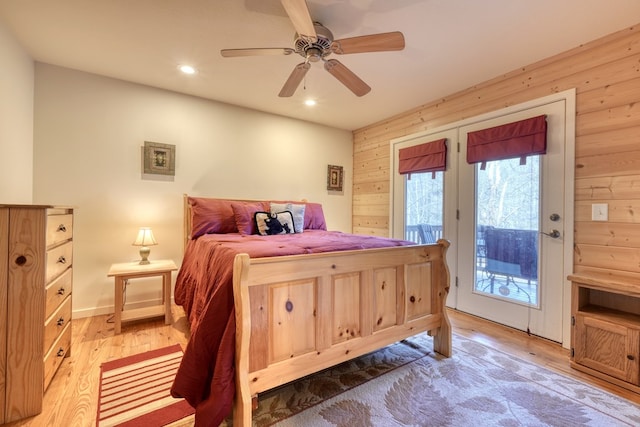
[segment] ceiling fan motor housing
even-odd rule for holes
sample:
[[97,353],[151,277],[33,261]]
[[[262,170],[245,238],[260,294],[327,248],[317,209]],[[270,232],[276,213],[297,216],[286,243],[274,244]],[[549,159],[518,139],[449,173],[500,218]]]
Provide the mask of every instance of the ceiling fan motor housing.
[[298,54],[312,62],[316,62],[325,57],[331,53],[331,47],[334,37],[331,31],[318,22],[314,22],[314,28],[316,32],[317,39],[314,41],[304,36],[300,36],[297,32],[294,38],[295,50]]

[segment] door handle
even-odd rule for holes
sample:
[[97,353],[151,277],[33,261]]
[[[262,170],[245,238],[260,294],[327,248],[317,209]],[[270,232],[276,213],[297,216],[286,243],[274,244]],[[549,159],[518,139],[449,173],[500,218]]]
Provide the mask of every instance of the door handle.
[[560,237],[561,235],[561,234],[558,230],[554,229],[549,233],[544,232],[540,232],[540,233],[555,239]]

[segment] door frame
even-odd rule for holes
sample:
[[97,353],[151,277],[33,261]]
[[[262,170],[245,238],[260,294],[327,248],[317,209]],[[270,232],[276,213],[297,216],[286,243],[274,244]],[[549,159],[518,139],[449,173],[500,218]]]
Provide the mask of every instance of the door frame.
[[[469,118],[429,130],[390,140],[390,168],[391,172],[389,233],[390,237],[402,238],[404,230],[403,224],[404,176],[398,175],[398,149],[424,142],[439,133],[456,130],[456,140],[449,145],[447,169],[444,176],[445,181],[444,210],[444,237],[452,242],[447,255],[447,262],[452,280],[451,289],[447,302],[447,306],[455,308],[457,303],[458,252],[457,237],[458,230],[457,215],[457,200],[454,202],[449,199],[458,199],[458,171],[459,143],[458,128],[482,121],[490,120],[505,115],[559,101],[565,101],[565,141],[564,180],[563,184],[565,227],[572,232],[565,232],[563,241],[562,344],[564,348],[570,348],[571,310],[571,283],[567,278],[573,271],[574,217],[575,146],[576,91],[574,88]],[[455,197],[447,197],[447,190],[451,191],[451,187],[455,188]],[[455,214],[451,212],[453,202],[456,206]]]

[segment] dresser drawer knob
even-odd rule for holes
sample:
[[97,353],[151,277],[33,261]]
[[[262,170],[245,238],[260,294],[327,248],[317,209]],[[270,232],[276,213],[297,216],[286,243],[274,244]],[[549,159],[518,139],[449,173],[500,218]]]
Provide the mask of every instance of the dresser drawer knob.
[[65,319],[62,317],[60,317],[57,321],[57,326],[63,326],[65,322]]
[[57,292],[58,295],[64,295],[65,293],[65,288],[63,287],[61,287]]
[[58,232],[65,232],[67,231],[65,226],[64,224],[60,224],[57,229]]
[[65,350],[62,348],[61,348],[57,351],[56,356],[59,357],[63,357],[65,354]]
[[60,256],[57,261],[58,263],[62,264],[66,264],[66,258],[64,256]]

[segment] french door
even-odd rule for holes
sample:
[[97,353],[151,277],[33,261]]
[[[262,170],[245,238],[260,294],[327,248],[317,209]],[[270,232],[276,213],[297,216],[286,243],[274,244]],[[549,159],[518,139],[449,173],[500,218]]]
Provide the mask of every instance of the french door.
[[428,172],[402,176],[398,175],[398,154],[400,149],[439,139],[446,139],[447,148],[447,165],[455,165],[458,161],[457,148],[458,130],[454,127],[405,138],[392,144],[392,151],[391,155],[393,175],[391,188],[391,236],[421,243],[430,243],[439,238],[446,238],[451,244],[448,250],[447,263],[453,277],[457,263],[457,223],[456,219],[457,201],[457,177],[449,171],[432,173]]
[[519,159],[488,161],[484,170],[477,164],[459,163],[459,231],[460,247],[466,249],[459,252],[459,264],[467,267],[458,271],[458,288],[457,309],[559,342],[563,340],[562,322],[564,285],[564,239],[567,233],[572,233],[572,226],[565,223],[564,190],[565,160],[565,109],[564,100],[459,127],[460,153],[466,153],[467,133],[545,114],[547,122],[547,154],[527,157],[525,164],[520,164]]
[[[445,137],[450,151],[446,171],[442,177],[443,198],[431,198],[430,203],[442,203],[442,236],[451,242],[447,257],[453,284],[446,304],[450,307],[568,345],[569,329],[570,285],[566,277],[572,270],[573,221],[573,149],[575,106],[575,92],[567,91],[494,113],[474,118],[428,133],[392,141],[392,162],[397,162],[397,153],[400,148],[439,138]],[[546,155],[527,157],[526,164],[520,165],[519,159],[488,162],[485,169],[466,163],[466,140],[469,132],[522,120],[545,114],[548,126]],[[414,182],[407,186],[408,178],[398,175],[395,168],[392,180],[392,236],[410,238],[409,231],[416,228],[414,214],[408,213],[407,204],[416,204]]]

